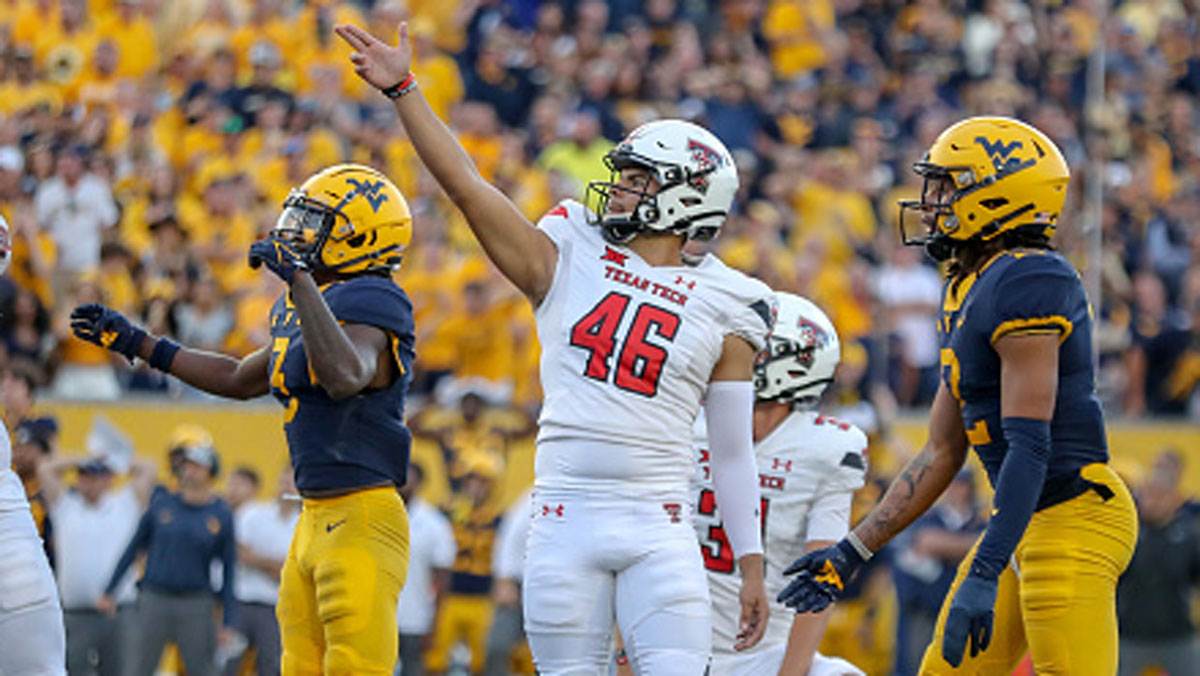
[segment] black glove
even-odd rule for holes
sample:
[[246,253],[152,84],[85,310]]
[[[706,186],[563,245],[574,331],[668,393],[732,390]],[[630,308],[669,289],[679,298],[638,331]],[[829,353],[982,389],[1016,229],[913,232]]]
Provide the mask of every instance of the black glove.
[[799,612],[820,612],[832,603],[842,592],[846,583],[854,576],[865,561],[848,541],[844,539],[832,546],[805,554],[783,571],[784,575],[798,574],[778,596],[777,600]]
[[274,273],[290,285],[297,270],[308,270],[309,266],[288,242],[277,237],[269,236],[252,244],[249,251],[249,267],[256,269],[265,264]]
[[147,336],[147,332],[133,324],[120,312],[99,304],[91,303],[76,307],[70,316],[72,332],[79,338],[124,355],[132,364],[143,341]]
[[957,591],[952,601],[944,629],[942,652],[943,657],[952,667],[958,667],[963,659],[965,649],[969,643],[971,656],[975,657],[989,645],[992,633],[995,603],[997,594],[997,582],[974,574],[968,574]]

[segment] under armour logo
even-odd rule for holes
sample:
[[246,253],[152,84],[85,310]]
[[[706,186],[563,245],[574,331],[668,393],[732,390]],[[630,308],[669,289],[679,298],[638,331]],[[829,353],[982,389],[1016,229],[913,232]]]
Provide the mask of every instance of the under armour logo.
[[605,253],[600,258],[600,260],[613,262],[620,266],[624,266],[628,255],[617,251],[608,246],[605,246]]
[[1023,148],[1023,142],[1018,140],[1007,143],[1000,140],[993,141],[981,136],[975,137],[975,142],[981,145],[992,160],[994,168],[998,173],[1008,170],[1021,163],[1021,159],[1009,157],[1016,150]]
[[388,195],[380,192],[384,186],[384,181],[374,181],[366,180],[362,181],[352,178],[345,179],[349,185],[353,186],[355,194],[361,195],[371,206],[373,212],[377,212],[381,205],[388,200]]
[[662,506],[665,512],[669,515],[671,523],[679,523],[681,520],[680,515],[682,509],[680,503],[664,503]]
[[792,461],[790,460],[782,461],[778,458],[774,458],[773,463],[772,470],[778,470],[782,468],[785,472],[791,472]]
[[559,517],[564,516],[564,504],[559,504],[553,507],[545,503],[542,507],[542,516],[548,516],[553,514]]
[[690,290],[694,290],[695,284],[696,282],[693,280],[685,280],[681,275],[677,275],[677,276],[674,282],[677,285],[682,285],[686,286]]

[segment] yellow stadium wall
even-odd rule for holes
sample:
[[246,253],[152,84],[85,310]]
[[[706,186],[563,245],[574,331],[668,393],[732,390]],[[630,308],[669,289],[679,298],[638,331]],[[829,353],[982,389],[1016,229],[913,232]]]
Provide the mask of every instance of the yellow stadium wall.
[[[64,453],[84,453],[87,434],[96,415],[102,415],[130,436],[139,455],[157,460],[161,475],[166,479],[165,454],[169,435],[176,425],[188,423],[201,425],[210,431],[221,455],[223,472],[242,464],[254,467],[263,478],[263,497],[272,491],[274,478],[287,462],[281,408],[269,403],[221,404],[184,404],[169,402],[80,403],[76,402],[41,401],[37,410],[58,416],[61,430],[60,446]],[[1183,422],[1112,422],[1108,430],[1111,451],[1122,469],[1133,467],[1148,468],[1155,455],[1168,446],[1178,449],[1186,459],[1185,485],[1189,492],[1200,494],[1200,425]],[[507,503],[532,482],[533,454],[532,439],[512,444],[501,488],[502,499]],[[439,503],[446,493],[445,475],[440,456],[434,444],[419,440],[414,444],[413,458],[425,467],[429,476],[424,495],[431,502]],[[915,417],[902,420],[896,427],[897,433],[913,448],[919,448],[925,438],[925,420]]]
[[[57,416],[60,427],[60,453],[79,456],[85,453],[87,436],[96,415],[102,416],[130,437],[137,454],[158,463],[160,475],[165,482],[169,476],[166,465],[167,444],[172,430],[179,424],[198,424],[210,432],[221,458],[222,480],[236,466],[247,465],[257,470],[262,480],[262,498],[273,494],[276,476],[288,463],[286,444],[282,428],[282,408],[270,402],[187,404],[154,401],[105,403],[40,400],[37,407],[38,415],[51,414]],[[532,439],[512,444],[501,488],[501,496],[505,504],[532,482],[533,452]],[[447,487],[442,460],[435,444],[418,439],[414,444],[413,458],[427,470],[428,480],[422,496],[437,504],[446,495]]]

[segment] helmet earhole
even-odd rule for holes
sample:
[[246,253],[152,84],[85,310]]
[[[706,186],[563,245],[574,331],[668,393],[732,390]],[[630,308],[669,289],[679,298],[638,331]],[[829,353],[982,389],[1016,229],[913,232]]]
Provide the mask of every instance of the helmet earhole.
[[364,233],[347,240],[348,245],[355,248],[362,246],[366,240],[366,234]]

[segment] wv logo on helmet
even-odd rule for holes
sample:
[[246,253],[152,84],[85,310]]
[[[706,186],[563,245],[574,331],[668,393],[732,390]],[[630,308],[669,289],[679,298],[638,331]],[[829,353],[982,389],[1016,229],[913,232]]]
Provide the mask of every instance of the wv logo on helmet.
[[360,180],[352,178],[345,179],[349,185],[353,186],[355,194],[361,195],[370,205],[373,211],[377,213],[381,205],[388,200],[388,195],[380,192],[384,185],[383,181]]
[[981,136],[977,136],[974,141],[982,146],[987,154],[991,157],[994,168],[997,172],[1010,170],[1021,163],[1020,158],[1010,157],[1014,151],[1023,148],[1023,142],[1018,140],[1006,143],[1002,140],[993,141]]

